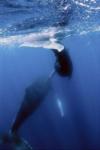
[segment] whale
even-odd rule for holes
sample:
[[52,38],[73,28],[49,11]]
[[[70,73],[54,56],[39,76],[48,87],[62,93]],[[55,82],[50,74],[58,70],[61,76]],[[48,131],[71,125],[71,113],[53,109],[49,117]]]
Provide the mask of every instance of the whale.
[[12,150],[32,150],[32,148],[28,142],[18,135],[18,133],[20,129],[30,116],[37,111],[37,110],[41,105],[39,104],[43,103],[43,102],[48,94],[52,88],[51,84],[51,80],[55,73],[55,71],[53,71],[48,78],[44,77],[42,77],[38,79],[26,88],[24,97],[23,98],[22,102],[14,120],[12,123],[11,127],[8,133],[9,134],[3,134],[0,139],[0,146],[1,148],[3,144],[5,145],[10,144],[12,146]]
[[[32,150],[32,148],[29,143],[18,135],[18,133],[20,129],[25,122],[32,114],[36,112],[43,102],[48,94],[51,88],[51,80],[55,74],[56,73],[57,73],[61,76],[65,76],[70,77],[72,74],[72,63],[69,55],[67,50],[64,46],[60,41],[64,38],[65,34],[65,27],[68,23],[69,14],[68,12],[69,8],[69,4],[67,7],[68,1],[64,0],[60,1],[53,0],[55,1],[49,1],[48,5],[52,3],[49,2],[53,2],[54,9],[55,15],[50,18],[50,15],[54,12],[52,11],[48,13],[50,14],[47,14],[48,18],[43,17],[41,21],[40,16],[38,19],[38,13],[36,14],[37,19],[35,21],[34,18],[35,13],[32,18],[27,19],[20,23],[14,24],[10,28],[15,27],[16,31],[20,31],[18,34],[7,36],[0,37],[0,45],[15,47],[17,46],[22,48],[29,47],[34,48],[39,47],[51,50],[54,54],[56,58],[54,69],[47,79],[39,79],[34,83],[33,83],[28,87],[26,88],[22,103],[18,112],[13,122],[8,134],[3,134],[0,139],[0,145],[9,143],[12,145],[12,149],[17,150]],[[33,28],[37,29],[37,31],[24,33],[22,35],[22,31],[26,30],[31,28]],[[39,8],[39,10],[41,10],[40,8],[47,8],[47,4],[45,2],[45,5],[40,3]],[[58,5],[62,6],[60,7],[61,11],[59,9]],[[14,5],[9,5],[10,8]],[[66,17],[66,12],[68,15],[68,17]],[[25,7],[27,6],[23,6],[21,7]],[[49,9],[50,11],[50,6]]]

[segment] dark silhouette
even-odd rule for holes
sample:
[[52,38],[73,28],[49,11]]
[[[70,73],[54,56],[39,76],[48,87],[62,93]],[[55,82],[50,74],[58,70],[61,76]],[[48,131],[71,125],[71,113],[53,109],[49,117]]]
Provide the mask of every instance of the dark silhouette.
[[33,112],[35,112],[43,101],[47,95],[51,87],[50,82],[51,84],[50,80],[52,77],[54,73],[53,73],[48,77],[50,78],[44,79],[42,78],[37,80],[36,82],[32,84],[26,89],[24,98],[20,108],[10,130],[9,134],[6,134],[1,137],[0,144],[4,143],[5,144],[9,143],[13,145],[13,149],[17,147],[17,149],[19,148],[21,150],[32,150],[31,146],[24,140],[18,136],[18,131],[22,125],[27,119],[27,118],[31,116]]
[[51,87],[51,80],[53,76],[56,72],[61,76],[66,76],[71,77],[72,73],[72,63],[68,53],[65,49],[60,52],[57,50],[53,49],[52,51],[54,52],[56,58],[56,62],[55,65],[54,70],[49,76],[47,79],[42,79],[44,78],[39,79],[34,83],[33,83],[28,87],[26,88],[24,98],[22,102],[21,106],[14,121],[10,130],[9,134],[4,134],[0,141],[2,145],[2,143],[9,143],[13,144],[13,150],[15,146],[16,147],[22,150],[32,150],[31,146],[24,140],[17,135],[18,131],[23,124],[27,119],[27,118],[31,116],[33,112],[34,112],[38,109],[40,105],[44,100],[48,93]]
[[29,116],[34,112],[35,112],[40,105],[41,103],[44,99],[48,93],[50,89],[50,77],[49,79],[45,80],[47,79],[39,79],[33,84],[26,89],[24,99],[21,106],[19,111],[13,124],[12,125],[11,131],[12,133],[16,133],[20,127]]
[[[60,76],[65,77],[63,76],[71,77],[73,68],[71,60],[67,50],[65,49],[59,52],[58,50],[54,49],[52,49],[53,53],[55,54],[56,60],[54,68],[54,70],[47,79],[39,79],[34,83],[32,84],[27,88],[26,89],[24,98],[20,108],[14,121],[10,130],[9,134],[6,134],[1,137],[0,144],[4,143],[11,143],[12,146],[13,144],[13,149],[26,150],[32,150],[31,146],[24,140],[17,135],[18,131],[23,124],[27,119],[29,117],[33,114],[32,113],[36,111],[40,105],[44,100],[48,93],[51,87],[50,83],[51,79],[55,73],[58,73]],[[61,21],[55,25],[63,27],[67,25],[68,23],[68,18],[66,18],[66,11],[62,13]],[[64,6],[66,4],[65,0],[64,2]],[[69,11],[69,17],[71,13]],[[68,10],[67,13],[68,15]]]
[[34,112],[38,109],[40,105],[44,100],[48,93],[51,87],[51,80],[53,76],[56,72],[61,76],[66,76],[71,77],[72,73],[72,64],[69,56],[66,50],[64,49],[63,51],[59,52],[57,50],[53,50],[54,53],[56,57],[55,69],[54,70],[49,76],[47,79],[42,79],[44,78],[38,79],[35,83],[31,84],[27,89],[26,87],[24,98],[22,102],[21,106],[14,121],[10,130],[9,134],[6,134],[1,137],[0,144],[5,143],[3,144],[11,143],[9,144],[13,145],[13,149],[16,149],[17,146],[17,149],[26,150],[32,150],[31,146],[24,140],[18,136],[18,131],[23,124],[27,119],[27,118],[31,116],[33,112]]
[[69,55],[67,50],[65,49],[60,52],[57,50],[53,49],[52,51],[53,51],[56,57],[55,67],[55,71],[61,76],[66,76],[71,77],[73,69],[71,59]]

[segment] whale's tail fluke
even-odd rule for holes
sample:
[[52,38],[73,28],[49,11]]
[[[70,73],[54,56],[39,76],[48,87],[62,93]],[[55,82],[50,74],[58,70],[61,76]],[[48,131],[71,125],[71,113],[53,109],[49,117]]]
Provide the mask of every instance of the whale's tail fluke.
[[4,134],[0,139],[0,145],[6,144],[5,145],[7,144],[8,146],[8,144],[12,146],[11,147],[12,149],[10,150],[32,150],[32,148],[28,143],[28,142],[24,140],[24,139],[19,137],[18,135],[11,133],[7,134]]
[[53,49],[52,50],[54,53],[56,57],[55,70],[59,75],[65,77],[63,76],[71,77],[72,75],[73,70],[73,66],[72,61],[69,55],[68,50],[64,48],[61,52],[57,51],[59,50]]

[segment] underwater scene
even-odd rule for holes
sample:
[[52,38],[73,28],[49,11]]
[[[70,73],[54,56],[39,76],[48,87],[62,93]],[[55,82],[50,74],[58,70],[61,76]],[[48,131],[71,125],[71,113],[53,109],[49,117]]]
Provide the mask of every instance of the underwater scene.
[[0,150],[100,150],[100,0],[0,0]]

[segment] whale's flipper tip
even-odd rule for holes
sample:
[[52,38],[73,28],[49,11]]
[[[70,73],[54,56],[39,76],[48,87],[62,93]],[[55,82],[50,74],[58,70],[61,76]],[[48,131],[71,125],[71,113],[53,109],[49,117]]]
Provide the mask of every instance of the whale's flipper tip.
[[20,47],[34,47],[33,43],[30,43],[26,42],[22,44],[21,43]]
[[4,144],[7,145],[5,144],[9,145],[7,144],[11,145],[12,149],[13,150],[32,150],[32,147],[28,144],[27,140],[26,142],[23,138],[21,138],[18,136],[14,134],[8,133],[10,134],[4,134],[0,139],[0,145]]
[[19,142],[14,144],[14,149],[17,150],[32,150],[32,148],[26,140],[22,139],[21,138]]

